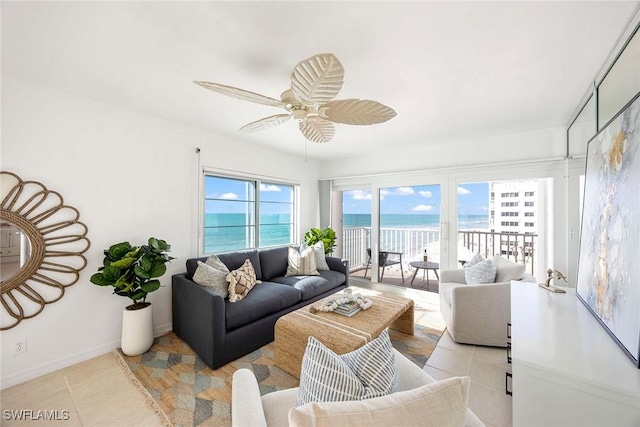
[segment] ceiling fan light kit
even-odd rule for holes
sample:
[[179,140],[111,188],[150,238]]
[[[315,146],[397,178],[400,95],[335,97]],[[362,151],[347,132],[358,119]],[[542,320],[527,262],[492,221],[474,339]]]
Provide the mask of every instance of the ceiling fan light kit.
[[335,133],[334,123],[354,125],[371,125],[385,122],[396,116],[396,111],[376,101],[355,99],[333,100],[344,84],[344,69],[336,57],[331,52],[312,56],[296,65],[291,75],[291,88],[284,91],[279,100],[242,89],[211,82],[193,81],[204,88],[228,96],[255,103],[283,108],[287,113],[269,116],[250,123],[240,128],[240,132],[252,132],[271,128],[284,123],[292,118],[298,122],[299,129],[306,139],[318,143],[330,142]]

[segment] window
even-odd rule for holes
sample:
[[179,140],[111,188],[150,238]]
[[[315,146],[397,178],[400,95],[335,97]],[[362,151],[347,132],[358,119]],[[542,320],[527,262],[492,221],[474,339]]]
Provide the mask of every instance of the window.
[[525,212],[524,215],[526,217],[532,217],[534,216],[534,212]]
[[534,196],[534,192],[525,192],[525,197],[530,197]]
[[205,254],[235,250],[288,244],[294,242],[296,220],[294,199],[297,186],[278,183],[216,176],[204,174],[204,215],[203,248]]
[[534,202],[532,201],[530,202],[526,202],[524,203],[525,207],[530,207],[534,206]]
[[519,224],[519,222],[514,222],[504,221],[500,223],[502,224],[500,225],[505,226],[518,226]]
[[519,212],[501,212],[501,216],[519,216]]
[[534,223],[532,222],[526,222],[524,223],[525,227],[534,227]]

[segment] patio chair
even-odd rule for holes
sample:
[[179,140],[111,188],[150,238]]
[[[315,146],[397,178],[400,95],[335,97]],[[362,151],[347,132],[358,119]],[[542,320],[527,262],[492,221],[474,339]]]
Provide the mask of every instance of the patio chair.
[[[402,255],[401,253],[395,252],[379,251],[379,260],[378,264],[382,271],[380,278],[382,282],[384,275],[386,267],[392,265],[401,264],[401,263]],[[371,249],[368,247],[367,252],[368,258],[364,274],[365,279],[367,272],[371,264]],[[391,254],[396,254],[400,255],[400,259],[390,259],[389,256]],[[403,283],[404,281],[403,270],[401,265],[400,270]]]

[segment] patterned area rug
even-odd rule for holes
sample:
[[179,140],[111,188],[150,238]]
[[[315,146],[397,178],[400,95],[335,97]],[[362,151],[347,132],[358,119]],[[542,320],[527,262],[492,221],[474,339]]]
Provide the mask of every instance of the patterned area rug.
[[[274,365],[273,342],[216,370],[212,370],[195,354],[192,349],[172,332],[155,339],[154,344],[148,352],[140,356],[128,357],[118,350],[114,351],[124,367],[129,369],[133,381],[146,392],[153,401],[148,403],[165,419],[167,425],[180,426],[231,426],[231,395],[232,375],[237,369],[247,368],[253,371],[259,382],[261,394],[298,386],[298,380]],[[413,336],[390,330],[390,337],[395,348],[422,368],[437,344],[442,331],[416,324]]]

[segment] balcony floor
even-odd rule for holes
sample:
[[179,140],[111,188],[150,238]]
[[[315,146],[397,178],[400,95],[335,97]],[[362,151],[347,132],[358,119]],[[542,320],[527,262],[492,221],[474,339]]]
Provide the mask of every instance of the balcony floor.
[[[435,293],[439,293],[439,281],[437,280],[433,271],[428,271],[428,278],[426,274],[426,270],[422,270],[417,273],[413,283],[410,282],[413,276],[413,271],[404,271],[404,282],[399,269],[387,268],[381,283],[412,289],[427,291]],[[371,277],[371,271],[369,268],[366,272],[368,276],[364,277],[365,269],[366,268],[362,267],[351,271],[350,276],[351,277],[368,280],[370,281]]]

